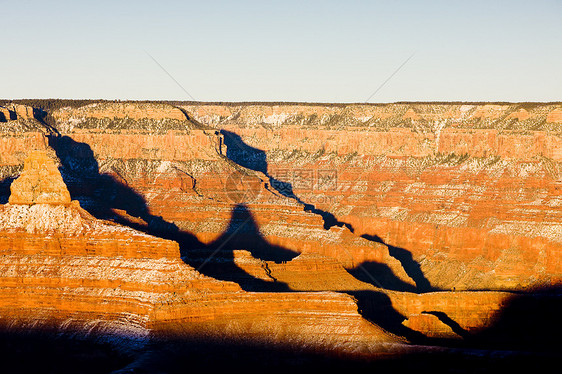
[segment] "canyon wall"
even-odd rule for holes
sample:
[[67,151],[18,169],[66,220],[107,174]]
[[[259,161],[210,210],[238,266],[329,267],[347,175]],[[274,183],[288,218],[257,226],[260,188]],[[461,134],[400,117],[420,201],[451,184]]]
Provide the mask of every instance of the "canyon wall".
[[33,151],[26,159],[21,176],[12,183],[9,203],[0,206],[0,327],[5,330],[46,330],[98,337],[132,339],[142,344],[155,339],[236,339],[292,347],[306,347],[313,350],[354,354],[360,351],[368,353],[383,343],[401,344],[405,341],[368,322],[357,311],[357,304],[351,296],[333,292],[274,293],[270,292],[252,293],[243,291],[239,285],[205,276],[182,260],[178,243],[152,236],[112,222],[97,219],[81,208],[78,200],[60,199],[69,194],[58,171],[56,158],[47,151]]
[[[493,329],[523,290],[529,293],[555,289],[561,284],[562,214],[562,109],[560,104],[390,104],[386,105],[254,104],[226,104],[100,103],[51,111],[49,121],[19,117],[3,123],[0,145],[0,324],[6,328],[51,327],[60,330],[96,331],[138,337],[244,337],[253,340],[372,354],[382,351],[380,345],[474,339]],[[519,304],[514,310],[524,314],[529,310]],[[510,326],[509,340],[519,334]]]
[[332,105],[182,105],[192,117],[223,132],[230,157],[266,173],[281,186],[290,185],[290,196],[330,213],[353,228],[355,235],[373,239],[410,252],[431,285],[443,289],[514,289],[559,283],[562,267],[559,254],[562,247],[562,129],[560,104],[443,104]]
[[[249,219],[252,227],[238,231],[230,242],[235,249],[244,249],[260,240],[293,253],[313,252],[337,258],[348,270],[386,261],[401,281],[414,282],[420,290],[443,289],[522,289],[559,284],[562,269],[559,253],[562,246],[562,125],[560,104],[389,104],[383,105],[257,104],[223,105],[201,104],[184,105],[99,103],[76,108],[65,108],[52,112],[58,134],[43,139],[44,131],[6,134],[0,142],[3,174],[7,180],[19,172],[25,150],[49,143],[57,152],[63,166],[61,170],[72,195],[86,208],[102,216],[122,212],[155,225],[192,235],[205,246],[236,230],[236,225]],[[113,196],[121,191],[118,186],[126,186],[137,193],[124,199]]]

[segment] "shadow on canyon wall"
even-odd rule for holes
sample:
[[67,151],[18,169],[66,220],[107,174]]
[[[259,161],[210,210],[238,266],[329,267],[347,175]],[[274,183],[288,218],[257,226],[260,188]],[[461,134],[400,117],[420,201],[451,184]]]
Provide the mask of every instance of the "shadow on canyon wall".
[[[187,252],[184,260],[201,272],[217,279],[237,282],[245,291],[280,292],[287,292],[291,290],[285,283],[277,281],[271,274],[265,261],[281,262],[290,260],[299,254],[285,248],[271,244],[263,236],[252,214],[245,204],[236,204],[231,212],[231,217],[227,228],[218,238],[193,254]],[[247,250],[254,259],[260,260],[264,272],[270,279],[266,281],[252,276],[235,264],[234,254],[236,250]],[[216,257],[220,261],[213,261],[212,257]]]
[[[202,273],[220,280],[235,281],[244,289],[250,291],[287,291],[288,287],[272,278],[272,282],[262,280],[252,276],[235,264],[234,257],[234,250],[247,250],[258,260],[281,262],[295,257],[299,254],[283,247],[273,245],[265,239],[248,207],[241,203],[232,208],[229,225],[219,238],[208,244],[201,243],[194,234],[181,230],[173,223],[151,214],[143,196],[127,185],[127,181],[114,170],[115,175],[101,173],[91,148],[88,144],[78,142],[67,136],[51,135],[48,139],[49,144],[55,151],[61,162],[61,174],[71,194],[72,199],[78,200],[83,208],[99,219],[108,219],[155,236],[179,242],[182,259]],[[412,277],[418,285],[416,289],[402,281],[384,264],[369,263],[360,265],[365,267],[349,270],[353,275],[364,281],[393,290],[416,292],[426,291],[432,289],[419,281],[420,276]],[[234,137],[236,146],[229,140],[224,141],[231,151],[227,155],[240,165],[258,171],[267,171],[266,154],[259,150],[243,148],[243,152],[234,157],[232,149],[245,146],[240,139]],[[278,192],[308,206],[293,195],[291,184],[270,178],[270,186],[283,186]],[[398,247],[389,247],[402,262],[406,264],[409,252]],[[407,272],[416,266],[410,254],[409,261],[415,265],[405,268]],[[321,213],[330,220],[333,215]],[[226,134],[225,139],[232,139],[231,134]],[[263,270],[269,275],[266,263]],[[369,271],[370,277],[361,276]],[[127,215],[115,213],[123,210]],[[147,224],[137,222],[138,217]]]
[[[229,225],[223,234],[211,244],[203,244],[191,233],[179,230],[176,225],[150,213],[144,198],[120,179],[100,172],[98,164],[89,145],[77,142],[66,136],[50,136],[49,143],[61,161],[61,172],[74,200],[79,200],[83,207],[98,218],[111,219],[128,226],[162,238],[175,240],[179,243],[183,260],[207,275],[220,279],[238,282],[243,289],[254,291],[291,291],[285,283],[257,279],[238,267],[234,261],[234,251],[240,249],[249,250],[255,258],[270,261],[287,261],[297,255],[293,251],[267,243],[247,206],[239,204],[233,208]],[[562,349],[559,339],[562,333],[559,317],[562,311],[560,288],[537,289],[533,294],[515,294],[513,299],[500,311],[492,327],[479,332],[467,332],[443,312],[428,310],[423,313],[433,314],[463,338],[460,342],[456,340],[432,339],[401,324],[407,318],[395,310],[388,296],[382,292],[370,291],[349,291],[358,301],[359,310],[365,318],[394,334],[405,337],[413,343],[484,350],[514,352],[514,368],[518,368],[519,359],[528,360],[536,365],[537,358],[546,358]],[[199,342],[180,341],[178,350],[171,353],[165,350],[168,344],[155,348],[154,365],[163,365],[171,357],[168,366],[171,372],[181,372],[197,360],[212,365],[238,365],[276,363],[274,356],[284,365],[300,367],[303,362],[317,365],[328,362],[324,356],[306,356],[301,352],[279,349],[264,349],[219,343]],[[42,340],[31,333],[22,338],[20,349],[15,347],[10,335],[0,333],[0,357],[3,362],[15,362],[24,366],[31,365],[30,358],[46,355],[44,361],[57,365],[50,357],[66,361],[73,351],[67,352],[66,348],[55,349],[50,339]],[[442,353],[416,355],[409,363],[414,370],[420,362],[440,362],[458,368],[464,361],[472,365],[491,364],[505,369],[505,357],[482,352],[459,357]],[[108,371],[120,365],[127,365],[129,358],[110,352],[97,353],[96,349],[78,346],[77,351],[87,352],[86,357],[94,356]],[[0,181],[0,200],[6,202],[13,177]],[[393,248],[393,256],[407,264],[412,261],[409,251]],[[415,267],[408,272],[418,278],[416,284],[423,287],[423,274],[415,275],[420,269]],[[130,217],[142,219],[146,225],[122,215],[115,214],[115,209],[124,210]],[[333,363],[342,363],[342,367],[349,364],[349,359],[334,359]],[[79,362],[70,361],[74,369],[81,365],[87,365],[88,360]],[[206,261],[214,256],[220,256],[221,262]],[[386,284],[392,288],[396,285],[390,277]],[[373,236],[365,239],[381,242],[379,237]],[[526,352],[534,352],[538,355],[528,356]],[[217,352],[224,361],[217,361]],[[391,361],[390,368],[396,363]]]
[[[371,235],[365,234],[360,236],[367,240],[382,244],[388,246],[389,254],[400,262],[405,271],[414,281],[416,285],[415,289],[413,289],[409,292],[426,292],[435,291],[436,289],[432,286],[423,273],[419,264],[414,260],[411,252],[403,248],[388,244],[377,235]],[[401,291],[406,291],[405,287],[396,287],[396,285],[392,283],[388,285],[390,289]],[[375,263],[368,263],[361,265],[365,266],[373,266]]]
[[352,268],[346,269],[350,274],[360,281],[371,284],[377,287],[389,290],[406,292],[419,293],[420,291],[417,286],[406,282],[395,275],[392,269],[386,264],[374,261],[365,261]]
[[[331,369],[371,373],[375,371],[426,373],[495,373],[550,372],[559,362],[561,324],[558,322],[561,310],[561,288],[544,288],[529,294],[515,295],[500,313],[494,325],[486,330],[467,336],[463,341],[452,341],[424,338],[421,334],[398,328],[404,318],[396,313],[387,313],[390,301],[381,294],[368,296],[369,305],[360,301],[360,308],[367,310],[367,317],[389,330],[404,333],[418,344],[396,355],[385,354],[374,356],[350,353],[342,354],[335,351],[316,349],[312,347],[283,346],[244,339],[185,337],[176,337],[150,342],[145,347],[126,351],[95,335],[79,338],[80,333],[61,333],[56,330],[38,329],[19,332],[0,330],[0,364],[3,372],[34,373],[184,373],[189,371],[216,372],[253,372],[284,373],[288,370],[308,373]],[[120,346],[126,346],[126,338],[119,337]]]
[[0,328],[0,370],[4,373],[77,373],[90,374],[109,373],[127,366],[134,358],[121,352],[109,343],[101,342],[93,337],[85,339],[78,339],[72,334],[62,334],[55,331],[45,331],[41,329],[30,329],[23,332],[15,331],[5,331]]
[[382,292],[368,290],[346,292],[357,299],[359,310],[363,317],[390,332],[406,338],[414,344],[484,350],[522,352],[533,352],[539,354],[557,354],[562,351],[562,343],[560,339],[562,332],[562,324],[559,319],[562,314],[562,287],[558,286],[538,288],[528,293],[515,293],[498,312],[490,326],[477,331],[467,331],[443,311],[425,310],[421,314],[431,314],[435,316],[456,334],[459,338],[442,338],[428,337],[401,324],[408,318],[394,309],[390,298]]
[[[162,217],[151,215],[144,197],[127,185],[124,179],[101,173],[93,152],[88,144],[77,142],[68,136],[49,136],[49,144],[55,151],[61,162],[61,173],[73,199],[79,200],[82,206],[97,218],[112,220],[155,236],[177,241],[180,245],[182,257],[187,263],[207,275],[223,280],[235,281],[248,291],[292,291],[283,283],[258,279],[238,267],[234,260],[234,250],[248,250],[255,259],[278,262],[291,260],[298,254],[286,248],[273,245],[264,238],[251,212],[245,204],[237,204],[232,209],[229,225],[219,238],[208,244],[201,243],[193,234],[181,230],[173,223],[167,222]],[[560,304],[547,295],[553,295],[552,291],[539,299],[522,295],[514,300],[511,307],[506,308],[504,315],[492,329],[487,330],[486,340],[492,341],[494,337],[504,335],[523,318],[527,320],[526,327],[546,323],[555,325],[555,317],[560,311]],[[385,294],[372,291],[350,291],[358,300],[360,309],[365,317],[394,333],[419,341],[424,340],[419,334],[408,330],[401,324],[405,317],[396,312]],[[399,284],[392,274],[382,274],[382,264],[370,263],[363,264],[369,273],[375,274],[385,289],[413,291],[431,287],[408,251],[401,248],[389,246],[392,255],[402,263],[414,268],[404,267],[416,282],[417,286],[414,290],[411,285]],[[252,166],[253,170],[268,171],[264,152],[254,150],[245,154],[259,156],[236,159],[243,166]],[[6,203],[9,196],[9,187],[14,178],[6,178],[0,182],[0,201]],[[433,314],[460,334],[466,334],[447,316],[437,311],[425,311]],[[364,235],[365,239],[386,244],[380,237]],[[528,334],[539,333],[540,327],[527,328]],[[116,209],[125,211],[127,215],[115,214]],[[369,281],[358,275],[357,268],[353,271],[359,279]],[[291,184],[286,184],[287,191],[292,191]],[[216,256],[220,261],[206,261]],[[129,218],[140,218],[145,224]],[[249,164],[252,159],[257,160],[255,165]],[[527,311],[518,314],[512,310]],[[545,316],[549,311],[554,314]],[[229,140],[231,151],[233,147]]]
[[[299,254],[284,248],[270,244],[263,236],[251,213],[243,203],[233,207],[228,227],[218,239],[207,245],[199,241],[196,236],[189,232],[180,230],[176,225],[150,213],[147,203],[143,196],[127,185],[126,180],[118,175],[114,176],[100,172],[98,163],[89,144],[78,142],[67,136],[52,136],[48,137],[48,143],[55,151],[61,162],[60,172],[73,200],[78,200],[81,206],[97,218],[110,220],[154,236],[178,242],[182,259],[202,273],[220,280],[235,281],[246,291],[288,291],[287,286],[280,282],[269,282],[252,276],[236,265],[234,258],[234,250],[248,250],[255,258],[266,261],[288,261]],[[10,181],[6,181],[0,188],[5,184],[9,186]],[[210,261],[215,257],[221,261]],[[119,211],[127,213],[119,215]]]
[[562,350],[562,323],[559,318],[562,314],[562,285],[542,287],[523,293],[515,294],[499,312],[493,324],[488,328],[469,336],[465,339],[468,344],[480,347],[484,349],[496,349],[500,348],[506,350],[541,352],[551,352],[559,355]]
[[[240,136],[230,131],[221,130],[227,150],[226,155],[230,160],[246,168],[263,173],[269,180],[268,188],[272,188],[278,193],[303,205],[305,211],[313,213],[322,217],[324,224],[324,229],[329,230],[332,226],[345,227],[353,233],[354,229],[352,225],[338,220],[332,213],[318,208],[302,200],[295,194],[291,183],[277,179],[268,173],[268,165],[266,152],[246,144]],[[404,282],[393,274],[389,267],[382,263],[370,262],[360,264],[349,272],[358,279],[376,286],[398,291],[419,292],[427,292],[436,290],[425,277],[419,265],[413,258],[412,254],[406,249],[388,244],[378,235],[365,235],[360,236],[367,240],[386,245],[389,250],[389,254],[400,262],[405,271],[415,283],[415,287]]]
[[[73,200],[78,200],[81,206],[97,218],[110,220],[154,236],[179,242],[182,260],[204,274],[220,280],[237,282],[245,291],[264,292],[288,292],[293,291],[284,283],[278,281],[271,276],[264,261],[262,266],[264,271],[271,279],[265,280],[257,278],[246,272],[235,263],[235,250],[246,250],[257,260],[280,262],[291,260],[299,254],[288,249],[273,245],[264,238],[251,212],[245,204],[237,204],[232,208],[230,221],[224,232],[215,240],[208,244],[200,242],[193,234],[181,230],[173,223],[167,222],[161,217],[150,214],[147,203],[143,196],[127,185],[126,179],[100,172],[99,165],[90,146],[85,143],[78,142],[67,136],[52,135],[48,139],[49,146],[53,148],[61,163],[60,172]],[[374,293],[352,293],[359,301],[364,316],[394,333],[412,338],[418,336],[400,323],[405,319],[397,314],[389,302],[383,304],[385,311],[379,316],[368,306],[373,303],[367,299],[372,296],[379,302],[384,294]],[[14,178],[9,178],[0,182],[0,197],[7,202],[10,191],[9,187]],[[388,277],[388,285],[397,283],[389,272]],[[127,214],[119,214],[115,211],[122,211]]]
[[10,194],[10,188],[11,184],[15,179],[15,177],[9,177],[1,180],[0,181],[0,204],[4,204],[8,203],[9,198]]
[[350,224],[340,221],[331,213],[317,208],[313,205],[303,201],[294,193],[292,183],[277,179],[268,173],[268,169],[267,156],[265,151],[255,148],[245,143],[240,136],[232,132],[225,130],[221,130],[227,150],[226,157],[241,166],[265,174],[269,181],[268,188],[271,188],[283,196],[296,201],[304,206],[304,210],[321,216],[324,222],[324,229],[327,230],[334,226],[341,227],[345,226],[353,232],[353,228]]

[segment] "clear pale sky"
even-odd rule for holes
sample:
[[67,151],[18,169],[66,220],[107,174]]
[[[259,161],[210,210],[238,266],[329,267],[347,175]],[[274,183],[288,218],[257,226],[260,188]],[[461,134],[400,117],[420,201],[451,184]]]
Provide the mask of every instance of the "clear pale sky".
[[[562,101],[562,0],[507,1],[222,1],[64,1],[14,0],[0,2],[1,16],[0,98],[74,98],[190,100],[188,93],[200,101],[263,101],[364,102],[387,80],[369,102],[418,101]],[[158,64],[162,66],[179,84],[174,81]],[[396,71],[413,54],[412,58]]]

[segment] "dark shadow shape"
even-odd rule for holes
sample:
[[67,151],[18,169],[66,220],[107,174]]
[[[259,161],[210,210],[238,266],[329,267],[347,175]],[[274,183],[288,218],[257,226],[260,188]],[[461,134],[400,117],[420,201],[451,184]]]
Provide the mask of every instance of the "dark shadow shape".
[[539,355],[525,356],[511,355],[477,354],[469,350],[425,350],[420,349],[408,350],[401,355],[391,355],[385,354],[374,357],[364,356],[360,354],[340,354],[336,351],[316,349],[312,347],[290,347],[247,340],[224,340],[205,338],[172,338],[152,342],[135,352],[124,353],[122,348],[106,343],[100,342],[95,333],[85,338],[77,338],[70,333],[62,334],[55,332],[49,334],[32,331],[19,334],[0,330],[0,360],[4,373],[78,373],[89,374],[108,373],[119,374],[142,373],[179,374],[191,372],[214,373],[309,373],[336,371],[348,373],[452,373],[512,373],[544,371],[559,362],[553,357],[544,358]]
[[[235,264],[233,250],[242,249],[250,251],[254,257],[266,261],[288,261],[298,254],[285,248],[270,244],[262,235],[251,213],[245,205],[239,205],[233,208],[232,215],[228,228],[219,238],[209,245],[200,242],[195,235],[179,229],[176,225],[150,213],[144,197],[128,186],[125,179],[118,180],[112,175],[100,173],[98,163],[89,144],[77,142],[68,136],[53,135],[48,137],[49,144],[55,151],[61,162],[60,172],[73,200],[78,200],[81,206],[97,218],[110,220],[154,236],[178,242],[182,260],[202,273],[223,280],[235,281],[245,290],[269,292],[290,290],[284,283],[277,282],[271,276],[272,282],[253,277]],[[116,214],[115,210],[123,210],[127,215]],[[263,271],[268,274],[268,270],[266,266]],[[138,222],[137,218],[143,221]]]
[[[151,233],[178,233],[178,228],[174,224],[165,222],[161,217],[151,215],[145,200],[142,196],[127,185],[125,180],[118,180],[112,175],[100,173],[98,163],[94,156],[93,152],[88,144],[78,142],[67,136],[50,135],[48,139],[49,146],[53,148],[61,162],[60,171],[63,179],[68,188],[73,200],[78,200],[81,206],[98,219],[127,220],[116,215],[113,209],[124,210],[128,215],[144,220],[149,226],[142,230]],[[135,227],[141,229],[142,225]]]
[[357,300],[358,310],[362,317],[375,324],[387,331],[393,334],[404,337],[414,344],[428,344],[431,340],[421,333],[413,330],[402,324],[407,318],[394,309],[390,298],[385,293],[368,290],[363,290],[361,291],[347,291],[346,293],[353,296]]
[[10,187],[12,183],[15,179],[15,177],[8,177],[1,180],[0,181],[0,204],[7,204],[8,202],[11,191],[10,192]]
[[[403,326],[404,317],[394,310],[388,296],[379,292],[367,291],[348,292],[357,299],[361,315],[392,333],[405,336],[417,345],[396,356],[383,355],[341,354],[336,347],[333,351],[306,347],[267,343],[249,338],[231,339],[202,336],[179,338],[161,338],[148,343],[145,347],[123,352],[123,337],[110,340],[118,343],[113,345],[94,331],[84,337],[72,332],[29,330],[22,333],[0,330],[0,360],[4,372],[108,373],[182,373],[188,371],[221,372],[258,372],[279,373],[313,372],[338,369],[355,372],[470,373],[537,372],[549,372],[559,361],[560,344],[559,340],[560,326],[559,319],[561,295],[557,289],[544,289],[535,294],[517,294],[500,314],[494,326],[462,344],[447,344],[447,340],[439,340],[440,348],[436,349],[436,341]],[[502,332],[501,339],[492,339],[498,332]],[[516,346],[509,342],[513,338],[517,339]]]
[[[59,136],[53,135],[48,137],[49,144],[55,151],[61,162],[60,170],[64,181],[68,188],[73,200],[78,200],[81,206],[98,219],[110,220],[148,234],[162,238],[177,241],[180,246],[180,251],[184,252],[191,248],[205,247],[193,234],[181,230],[173,223],[167,222],[161,217],[150,214],[145,198],[128,186],[124,178],[118,180],[112,175],[100,173],[98,163],[94,156],[93,152],[88,144],[78,142],[67,136]],[[125,211],[129,216],[140,219],[147,224],[142,224],[115,213],[114,209]]]
[[346,269],[349,273],[359,280],[368,283],[372,284],[377,287],[390,290],[406,292],[418,292],[418,288],[411,284],[405,282],[396,276],[392,270],[385,264],[372,261],[368,261],[360,264],[354,268],[350,269]]
[[3,373],[59,373],[64,374],[76,373],[91,374],[108,373],[126,366],[132,361],[133,357],[123,353],[107,342],[100,342],[94,336],[84,339],[80,339],[68,333],[50,332],[33,329],[17,332],[0,329],[0,360]]
[[388,247],[389,253],[392,257],[396,258],[401,264],[408,276],[413,279],[416,284],[416,288],[415,292],[426,292],[435,291],[436,289],[432,286],[423,273],[419,264],[414,260],[411,252],[403,248],[387,244],[384,240],[377,235],[364,234],[360,237],[375,242],[380,243]]
[[442,322],[451,328],[453,332],[459,336],[464,339],[470,339],[470,335],[468,331],[462,328],[457,322],[452,319],[445,313],[441,311],[425,311],[421,313],[430,314],[435,316]]
[[209,245],[210,249],[214,249],[218,246],[225,250],[246,250],[250,251],[253,257],[265,261],[272,261],[279,263],[289,261],[298,255],[298,253],[288,249],[279,246],[273,245],[266,240],[262,234],[251,212],[245,204],[237,204],[232,210],[232,212],[228,227],[218,239]]
[[143,219],[148,218],[148,209],[143,197],[110,175],[100,173],[98,163],[94,156],[93,152],[88,144],[77,142],[67,136],[48,136],[48,143],[55,151],[61,162],[60,172],[73,200],[78,200],[82,206],[97,218],[104,219],[112,219],[116,215],[111,209],[120,209],[126,211],[129,215]]
[[477,346],[486,349],[500,349],[526,351],[559,354],[562,350],[562,324],[561,320],[562,312],[562,286],[537,289],[529,293],[522,293],[513,296],[502,309],[491,327],[474,335],[470,340]]
[[262,264],[263,271],[272,281],[266,281],[253,277],[234,263],[234,250],[248,250],[254,258],[264,261],[273,261],[277,263],[289,261],[299,254],[285,248],[271,244],[263,237],[255,220],[247,206],[243,204],[238,204],[233,208],[231,218],[227,229],[214,241],[198,251],[187,253],[184,260],[204,274],[217,279],[237,282],[245,291],[272,292],[290,291],[289,287],[284,283],[277,281],[270,273],[266,263]]
[[33,117],[49,130],[50,133],[53,134],[60,135],[57,128],[56,127],[56,122],[54,118],[52,117],[50,113],[40,108],[33,107]]
[[313,205],[304,202],[294,193],[292,184],[275,178],[268,173],[268,169],[267,156],[265,151],[255,148],[245,143],[240,136],[232,132],[225,130],[220,131],[224,138],[224,142],[227,148],[226,157],[237,164],[246,168],[265,174],[269,181],[268,187],[285,197],[296,201],[304,206],[304,211],[313,213],[321,216],[324,222],[324,229],[329,230],[332,226],[346,227],[352,232],[354,231],[352,225],[338,220],[332,213],[317,208]]
[[[439,320],[447,325],[462,339],[448,338],[430,338],[401,324],[407,318],[394,309],[388,296],[383,293],[374,291],[347,291],[356,298],[360,314],[366,319],[379,326],[391,333],[404,337],[414,344],[446,347],[471,351],[479,357],[484,357],[498,352],[502,352],[498,357],[508,354],[516,358],[535,357],[542,359],[552,359],[558,356],[562,349],[562,343],[560,339],[562,332],[562,324],[559,319],[562,314],[562,287],[549,287],[526,293],[515,294],[499,312],[492,322],[491,326],[481,331],[471,331],[463,329],[460,324],[441,311],[423,311],[422,313],[435,315]],[[445,291],[443,297],[447,296]]]
[[232,132],[225,130],[220,130],[220,132],[224,138],[224,142],[227,148],[226,153],[227,158],[241,166],[252,170],[261,172],[267,175],[268,170],[267,157],[264,151],[250,146],[243,141],[240,136]]

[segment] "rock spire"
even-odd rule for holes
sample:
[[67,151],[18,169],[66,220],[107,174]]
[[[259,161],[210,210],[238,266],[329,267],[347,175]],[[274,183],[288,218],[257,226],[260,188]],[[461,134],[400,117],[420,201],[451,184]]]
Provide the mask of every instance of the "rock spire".
[[11,194],[9,200],[9,204],[20,205],[49,204],[57,205],[60,204],[71,204],[71,199],[70,194],[57,167],[57,161],[54,156],[45,151],[40,151],[36,150],[30,152],[24,163],[24,168],[20,176],[10,186]]

